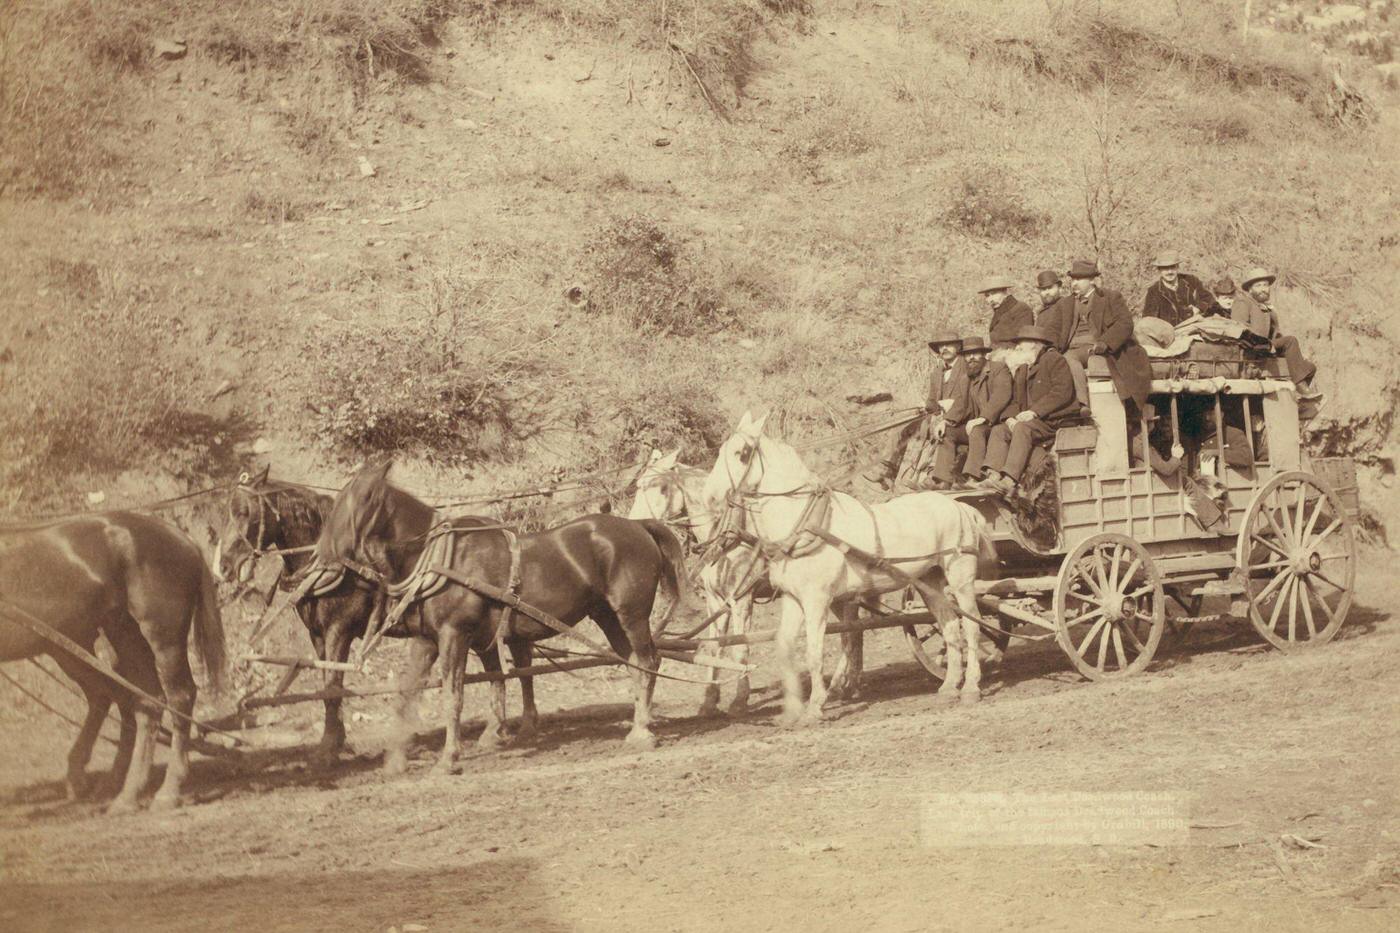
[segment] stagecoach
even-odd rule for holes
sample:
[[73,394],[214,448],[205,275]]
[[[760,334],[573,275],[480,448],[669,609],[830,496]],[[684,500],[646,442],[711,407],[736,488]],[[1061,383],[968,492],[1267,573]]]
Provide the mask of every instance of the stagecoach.
[[[1089,360],[1089,404],[1084,423],[1060,429],[1038,468],[1042,479],[1030,502],[1006,499],[977,489],[951,493],[979,510],[993,526],[1001,575],[978,583],[978,605],[999,617],[1004,628],[1029,625],[1054,636],[1080,674],[1094,680],[1130,675],[1148,667],[1168,625],[1179,631],[1199,620],[1208,599],[1230,600],[1228,616],[1246,616],[1266,642],[1285,650],[1326,643],[1339,631],[1350,607],[1357,564],[1353,526],[1359,510],[1354,465],[1349,458],[1309,458],[1302,448],[1295,387],[1281,358],[1253,358],[1242,348],[1200,343],[1183,358],[1153,361],[1152,401],[1158,420],[1150,426],[1145,412],[1132,432],[1101,357]],[[912,624],[905,629],[915,656],[936,677],[943,667],[934,626]],[[1186,450],[1180,472],[1164,475],[1152,467],[1154,441],[1164,447],[1166,439]]]

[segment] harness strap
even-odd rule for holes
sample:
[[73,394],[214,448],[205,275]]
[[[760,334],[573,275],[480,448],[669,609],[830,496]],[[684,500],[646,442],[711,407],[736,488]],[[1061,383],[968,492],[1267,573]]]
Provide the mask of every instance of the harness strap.
[[[517,534],[507,529],[502,531],[506,538],[510,555],[510,564],[507,587],[509,593],[518,597],[520,585],[520,561],[521,553]],[[506,650],[505,639],[508,632],[514,607],[507,602],[502,610],[496,630],[494,639],[502,671],[508,673],[511,669]]]

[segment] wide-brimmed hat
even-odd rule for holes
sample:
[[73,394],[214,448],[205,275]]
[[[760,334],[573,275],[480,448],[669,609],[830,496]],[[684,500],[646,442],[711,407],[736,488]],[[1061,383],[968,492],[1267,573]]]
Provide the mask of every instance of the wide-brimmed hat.
[[1080,259],[1077,259],[1072,262],[1069,272],[1070,278],[1094,278],[1098,276],[1099,272],[1096,261]]
[[942,346],[951,345],[957,345],[960,349],[963,343],[963,338],[950,332],[940,332],[935,334],[928,344],[930,349],[936,351]]
[[983,281],[977,290],[979,295],[991,292],[1004,290],[1008,291],[1014,286],[1009,278],[1005,276],[991,276]]
[[1269,271],[1261,267],[1254,267],[1247,271],[1241,282],[1241,288],[1248,289],[1254,282],[1263,280],[1271,283],[1276,280],[1276,275]]
[[1211,283],[1211,290],[1215,295],[1220,296],[1231,295],[1235,294],[1236,288],[1234,280],[1227,275],[1218,278]]
[[1159,269],[1175,267],[1180,265],[1180,260],[1178,254],[1173,251],[1163,251],[1156,256],[1152,262],[1153,266]]
[[1061,283],[1061,276],[1057,273],[1051,270],[1044,270],[1038,273],[1036,280],[1036,287],[1041,289],[1051,287]]
[[1037,341],[1048,345],[1054,342],[1049,332],[1044,328],[1032,325],[1027,327],[1021,328],[1015,335],[1014,340],[1017,342],[1029,340]]
[[960,353],[964,355],[971,353],[986,353],[990,351],[987,341],[983,337],[972,336],[962,340],[960,349]]

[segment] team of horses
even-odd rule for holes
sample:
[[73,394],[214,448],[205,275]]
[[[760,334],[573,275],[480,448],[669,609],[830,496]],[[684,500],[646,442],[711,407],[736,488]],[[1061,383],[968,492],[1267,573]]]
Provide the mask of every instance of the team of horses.
[[[771,595],[782,602],[775,657],[781,676],[785,725],[820,721],[829,695],[857,696],[862,667],[861,635],[847,632],[829,686],[822,675],[828,614],[853,620],[862,605],[886,592],[913,588],[942,626],[948,669],[937,699],[980,699],[979,625],[973,583],[993,559],[986,522],[974,508],[934,492],[911,493],[872,506],[826,486],[791,446],[765,433],[765,420],[745,414],[707,472],[655,451],[635,479],[636,496],[628,517],[595,513],[540,532],[520,533],[487,516],[446,516],[388,481],[390,460],[365,465],[335,497],[260,474],[233,491],[211,571],[194,541],[161,520],[133,513],[108,513],[40,524],[0,527],[0,596],[92,652],[102,641],[119,674],[171,708],[171,761],[153,806],[175,806],[187,768],[187,733],[196,693],[186,650],[190,635],[214,690],[223,672],[225,651],[214,577],[245,587],[258,559],[278,560],[284,591],[314,577],[330,583],[300,590],[294,606],[320,659],[345,667],[355,640],[408,639],[410,660],[399,684],[398,727],[384,760],[389,771],[403,771],[424,678],[440,658],[445,742],[434,770],[455,770],[466,661],[475,652],[487,672],[501,672],[504,649],[517,669],[531,667],[534,641],[576,638],[625,665],[631,673],[635,707],[627,743],[653,746],[651,704],[660,662],[656,639],[686,598],[687,574],[683,538],[703,550],[698,574],[713,641],[748,632],[755,596]],[[89,711],[69,757],[67,788],[74,797],[87,790],[84,772],[96,736],[114,702],[123,723],[114,773],[123,781],[112,808],[133,809],[149,778],[161,710],[112,683],[103,673],[0,614],[0,662],[50,653],[88,698]],[[510,740],[504,679],[495,679],[480,745],[489,747]],[[316,758],[334,761],[347,741],[339,698],[329,698]],[[741,669],[728,711],[739,715],[748,707],[747,645],[730,644],[729,666]],[[521,676],[523,713],[514,736],[538,727],[532,679]],[[715,666],[709,665],[701,715],[719,711]],[[596,623],[608,644],[595,644],[572,628],[585,617]],[[806,659],[796,656],[798,633],[805,634]],[[343,673],[330,670],[330,686],[339,687]],[[658,595],[669,607],[657,620]]]

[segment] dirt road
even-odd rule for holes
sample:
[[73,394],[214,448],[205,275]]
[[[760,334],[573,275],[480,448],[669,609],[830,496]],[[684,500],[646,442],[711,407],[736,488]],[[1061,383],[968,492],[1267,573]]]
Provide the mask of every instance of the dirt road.
[[[867,696],[832,711],[832,721],[798,733],[777,730],[772,689],[744,721],[690,719],[695,693],[672,682],[661,686],[662,748],[642,754],[625,749],[624,681],[612,674],[543,680],[544,734],[524,747],[468,757],[459,777],[427,775],[441,732],[424,734],[409,776],[389,779],[378,772],[375,721],[351,722],[351,739],[363,750],[331,770],[311,767],[304,748],[261,752],[235,766],[198,761],[191,805],[174,813],[107,817],[92,806],[60,803],[56,784],[34,780],[59,774],[68,736],[9,729],[0,781],[0,928],[8,930],[340,930],[578,929],[951,930],[980,929],[1395,929],[1400,923],[1400,629],[1389,613],[1398,591],[1378,557],[1369,562],[1352,620],[1332,646],[1288,656],[1261,648],[1246,624],[1203,629],[1136,680],[1108,685],[1080,683],[1051,646],[1015,648],[982,705],[937,709],[894,632],[869,637]],[[1003,792],[1048,824],[1049,840],[1072,841],[1071,808],[1113,816],[1109,840],[1137,844],[955,845],[958,824],[936,794]],[[1169,815],[1167,835],[1132,839],[1125,791]],[[310,711],[277,727],[283,736],[315,735]],[[1082,792],[1070,803],[1034,795]]]

